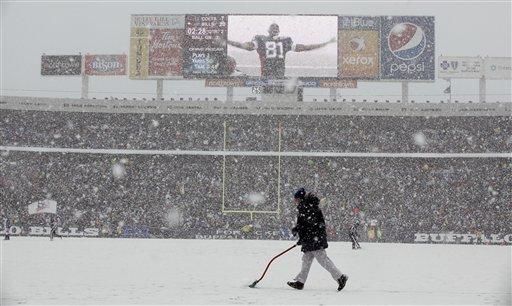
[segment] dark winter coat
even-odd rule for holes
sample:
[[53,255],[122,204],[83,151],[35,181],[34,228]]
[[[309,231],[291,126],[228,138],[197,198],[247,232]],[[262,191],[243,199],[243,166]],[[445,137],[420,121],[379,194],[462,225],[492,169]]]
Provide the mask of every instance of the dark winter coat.
[[299,240],[298,244],[302,246],[300,251],[306,252],[324,249],[328,247],[325,221],[322,212],[318,206],[319,204],[319,200],[315,195],[308,193],[297,205],[298,212],[297,221],[297,225],[292,230],[293,233],[297,233],[299,237]]

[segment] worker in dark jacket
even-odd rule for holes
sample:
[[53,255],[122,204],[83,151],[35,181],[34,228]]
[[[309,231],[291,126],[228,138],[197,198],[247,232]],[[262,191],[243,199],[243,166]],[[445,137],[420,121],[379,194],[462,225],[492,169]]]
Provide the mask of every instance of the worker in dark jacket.
[[316,258],[320,265],[329,272],[338,285],[338,291],[343,289],[349,276],[343,275],[327,255],[325,249],[328,247],[325,221],[322,212],[319,207],[319,199],[312,193],[306,193],[305,188],[300,188],[294,195],[294,200],[297,205],[298,213],[297,222],[296,226],[292,229],[292,233],[299,236],[299,240],[297,244],[301,246],[301,251],[304,252],[302,259],[302,268],[299,274],[295,277],[294,282],[286,283],[291,287],[300,290],[302,290],[306,281],[314,258]]

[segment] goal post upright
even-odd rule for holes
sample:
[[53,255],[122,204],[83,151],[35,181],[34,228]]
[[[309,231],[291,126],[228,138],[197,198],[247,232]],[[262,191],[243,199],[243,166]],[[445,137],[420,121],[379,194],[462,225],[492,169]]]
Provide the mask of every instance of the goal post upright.
[[281,192],[280,188],[281,184],[280,180],[281,178],[281,133],[282,127],[281,122],[279,122],[278,129],[278,164],[277,173],[278,171],[277,178],[277,214],[279,215],[281,210],[280,208],[281,196]]
[[223,124],[224,126],[223,145],[223,157],[222,176],[222,198],[221,209],[223,213],[225,210],[225,182],[226,162],[226,153],[225,155],[226,149],[226,135],[227,127],[225,119]]
[[[280,191],[281,179],[281,132],[282,126],[280,122],[278,124],[278,151],[272,155],[277,156],[278,160],[277,171],[277,209],[274,211],[252,210],[232,210],[226,209],[225,199],[226,183],[226,165],[227,145],[226,147],[227,141],[226,142],[227,134],[227,123],[224,119],[223,126],[223,149],[222,154],[223,158],[222,169],[222,187],[221,210],[222,213],[245,213],[250,215],[250,219],[253,220],[253,215],[257,213],[264,214],[275,214],[279,215],[281,211],[280,205],[281,199]],[[235,155],[249,155],[244,152],[240,152],[240,154]]]

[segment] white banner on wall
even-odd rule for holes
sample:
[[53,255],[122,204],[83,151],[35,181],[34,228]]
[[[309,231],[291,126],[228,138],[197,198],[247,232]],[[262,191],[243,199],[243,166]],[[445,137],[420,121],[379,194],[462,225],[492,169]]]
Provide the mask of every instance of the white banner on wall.
[[49,213],[56,214],[57,206],[57,202],[53,200],[51,200],[45,199],[45,200],[34,202],[29,205],[28,206],[28,213],[30,214]]
[[483,65],[483,59],[479,57],[446,56],[440,56],[438,62],[438,77],[447,79],[450,78],[466,78],[477,79],[482,77],[484,72]]

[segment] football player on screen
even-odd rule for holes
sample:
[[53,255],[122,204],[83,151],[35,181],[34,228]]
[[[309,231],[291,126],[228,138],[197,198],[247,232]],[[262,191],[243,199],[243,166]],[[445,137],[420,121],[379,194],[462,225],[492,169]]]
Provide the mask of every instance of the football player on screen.
[[256,35],[252,41],[242,43],[229,40],[226,42],[232,46],[249,51],[256,50],[259,56],[261,65],[261,77],[272,79],[283,79],[285,76],[285,63],[286,53],[290,51],[301,52],[313,50],[321,48],[331,43],[337,42],[335,37],[326,42],[317,44],[311,44],[307,45],[303,44],[294,44],[293,40],[289,37],[279,36],[280,30],[278,24],[274,23],[270,25],[268,32],[268,36],[264,35]]

